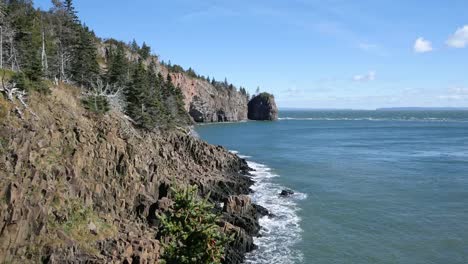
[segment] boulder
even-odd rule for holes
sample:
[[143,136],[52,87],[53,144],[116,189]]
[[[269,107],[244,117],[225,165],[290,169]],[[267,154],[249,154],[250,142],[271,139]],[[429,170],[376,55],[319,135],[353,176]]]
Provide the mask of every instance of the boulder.
[[278,119],[278,109],[275,102],[274,95],[264,92],[254,97],[249,101],[248,106],[248,119],[253,120],[262,120],[273,121]]
[[294,194],[294,191],[293,191],[289,189],[284,189],[284,191],[283,189],[279,195],[285,197],[286,197],[290,196]]

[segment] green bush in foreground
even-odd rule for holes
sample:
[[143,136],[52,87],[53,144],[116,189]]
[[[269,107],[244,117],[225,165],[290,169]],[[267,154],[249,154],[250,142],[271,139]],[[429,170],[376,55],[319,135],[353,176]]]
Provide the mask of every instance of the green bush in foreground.
[[164,215],[160,215],[161,225],[161,232],[164,250],[163,259],[166,264],[184,264],[192,263],[201,264],[210,263],[217,264],[223,261],[225,245],[230,242],[230,238],[225,235],[216,223],[220,219],[216,214],[212,213],[213,207],[206,199],[203,200],[198,198],[196,185],[183,189],[173,189],[174,195],[174,201],[173,210]]

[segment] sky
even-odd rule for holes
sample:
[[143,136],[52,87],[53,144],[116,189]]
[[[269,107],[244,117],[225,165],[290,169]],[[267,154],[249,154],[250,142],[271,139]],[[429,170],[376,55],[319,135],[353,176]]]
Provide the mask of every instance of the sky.
[[[259,86],[260,90],[273,93],[280,108],[337,108],[370,109],[382,107],[468,107],[468,0],[355,0],[207,0],[203,1],[183,0],[126,0],[74,0],[75,6],[81,20],[103,38],[114,38],[128,42],[134,39],[140,44],[144,41],[152,47],[152,51],[162,59],[187,68],[192,67],[197,73],[221,80],[226,79],[237,86],[244,86],[252,94]],[[36,6],[46,10],[50,8],[50,0],[35,0]]]

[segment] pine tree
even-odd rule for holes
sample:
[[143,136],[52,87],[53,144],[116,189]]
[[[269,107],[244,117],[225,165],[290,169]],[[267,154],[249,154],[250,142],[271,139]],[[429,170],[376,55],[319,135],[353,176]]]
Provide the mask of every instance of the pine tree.
[[57,36],[56,44],[57,42],[57,55],[55,68],[56,70],[56,74],[60,80],[67,81],[72,74],[71,66],[72,62],[75,57],[74,54],[77,43],[79,39],[79,33],[81,26],[77,17],[72,1],[62,2],[58,0],[53,0],[53,6],[52,11],[54,15],[53,22],[54,22],[52,26]]
[[135,39],[133,39],[132,43],[130,45],[132,51],[134,52],[138,52],[140,48]]
[[65,0],[64,5],[66,11],[70,20],[76,25],[78,25],[80,24],[79,19],[77,15],[77,13],[73,4],[72,0]]
[[19,88],[26,90],[35,89],[43,92],[47,92],[47,88],[42,81],[43,75],[40,49],[41,51],[42,36],[40,12],[35,10],[30,3],[20,1],[12,1],[7,8],[7,17],[15,31],[13,38],[11,50],[15,50],[18,54],[10,54],[17,63],[18,66],[21,73],[16,74],[15,78]]
[[73,61],[71,71],[74,80],[78,84],[82,86],[89,87],[92,81],[96,79],[99,73],[99,66],[97,62],[97,51],[93,34],[86,26],[80,30],[79,35],[78,42],[74,51],[73,57]]
[[124,48],[122,44],[118,44],[115,49],[115,51],[111,50],[109,55],[108,62],[108,71],[106,75],[106,78],[109,84],[114,84],[122,87],[126,84],[127,80],[127,73],[129,69],[129,63],[125,56],[125,52]]
[[127,88],[125,92],[127,107],[126,111],[129,116],[135,121],[137,125],[143,128],[150,129],[154,128],[156,124],[152,118],[148,111],[148,106],[147,102],[149,94],[149,84],[148,75],[144,66],[140,61],[136,67],[133,72],[130,83]]
[[163,258],[167,264],[177,264],[206,263],[221,264],[225,253],[225,246],[234,239],[221,232],[217,223],[219,220],[219,216],[213,213],[214,206],[205,199],[198,198],[196,186],[191,186],[185,189],[181,188],[172,189],[174,196],[174,203],[170,211],[166,214],[160,215],[161,223],[160,235],[166,239],[162,239],[164,250]]
[[143,42],[142,46],[138,51],[139,55],[145,60],[149,57],[151,52],[151,48],[144,42]]

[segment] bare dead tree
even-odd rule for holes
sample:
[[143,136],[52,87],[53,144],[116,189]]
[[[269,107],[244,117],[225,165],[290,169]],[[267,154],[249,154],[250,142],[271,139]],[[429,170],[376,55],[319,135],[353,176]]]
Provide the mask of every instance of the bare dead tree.
[[48,64],[46,51],[45,42],[45,29],[43,29],[42,34],[42,45],[41,58],[42,68],[43,72],[47,75],[48,69]]
[[[82,94],[85,97],[91,97],[95,99],[95,100],[99,97],[105,97],[112,109],[122,113],[124,112],[125,104],[124,95],[123,97],[122,87],[118,87],[114,85],[109,85],[107,82],[105,85],[101,78],[97,78],[95,82],[91,84],[91,89],[83,89]],[[95,103],[96,105],[96,100]]]
[[[15,104],[17,100],[18,101],[19,101],[23,109],[25,109],[29,112],[37,119],[38,119],[38,117],[29,107],[26,102],[27,98],[27,93],[23,90],[20,89],[16,87],[16,83],[13,82],[5,83],[5,72],[3,72],[2,81],[1,79],[2,85],[0,88],[0,92],[4,93],[9,101],[10,101]],[[24,119],[23,111],[22,110],[19,106],[15,105],[15,109],[21,119]]]

